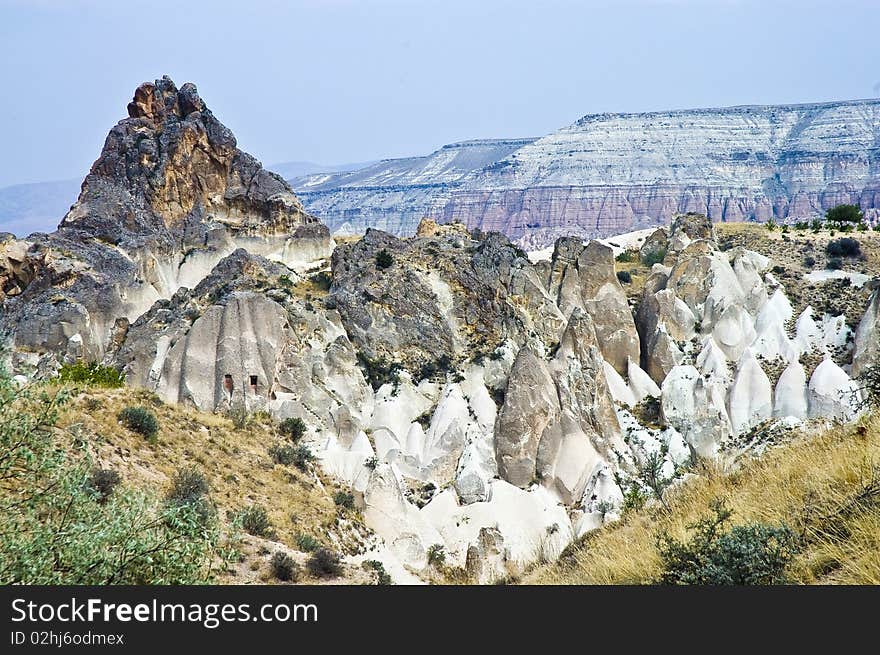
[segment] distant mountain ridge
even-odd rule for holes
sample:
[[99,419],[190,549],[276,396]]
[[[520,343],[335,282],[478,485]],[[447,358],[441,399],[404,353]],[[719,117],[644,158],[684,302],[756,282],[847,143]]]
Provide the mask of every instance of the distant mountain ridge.
[[[677,212],[703,212],[715,220],[730,221],[804,218],[820,214],[829,207],[844,202],[860,203],[871,220],[877,220],[880,203],[880,99],[791,105],[741,106],[727,108],[588,115],[570,125],[539,139],[480,141],[448,145],[426,157],[384,161],[360,171],[293,180],[293,186],[309,211],[320,216],[334,230],[355,230],[377,227],[401,234],[412,234],[423,215],[445,222],[459,220],[470,227],[500,231],[528,246],[544,246],[562,235],[603,236],[669,222]],[[480,155],[454,158],[455,164],[449,167],[450,153],[460,150]]]

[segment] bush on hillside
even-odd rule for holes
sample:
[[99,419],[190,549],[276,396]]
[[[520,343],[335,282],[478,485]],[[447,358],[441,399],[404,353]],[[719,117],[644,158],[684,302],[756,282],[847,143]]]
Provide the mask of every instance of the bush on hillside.
[[121,410],[117,416],[118,420],[128,429],[141,435],[148,439],[154,439],[158,433],[159,425],[156,416],[149,410],[140,406],[128,406]]
[[300,566],[290,555],[282,551],[276,551],[270,561],[270,567],[275,578],[281,581],[298,581],[300,574]]
[[207,494],[209,489],[208,483],[203,474],[193,467],[179,468],[172,479],[171,485],[166,495],[166,499],[169,503],[176,504],[193,504],[203,499]]
[[261,537],[269,537],[272,533],[272,526],[266,510],[262,505],[253,505],[239,511],[233,518],[235,524],[246,532],[254,536]]
[[785,568],[798,552],[798,542],[793,532],[783,524],[778,526],[756,523],[736,526],[726,532],[721,529],[733,513],[717,501],[712,507],[715,516],[707,517],[690,526],[694,534],[688,542],[681,542],[664,534],[659,537],[657,546],[663,565],[659,582],[664,584],[691,585],[766,585],[787,583]]
[[373,571],[376,575],[376,584],[382,586],[392,584],[392,579],[385,569],[383,563],[377,560],[367,560],[362,563],[362,568],[367,571]]
[[283,420],[279,425],[278,430],[280,434],[295,443],[301,439],[305,434],[307,430],[307,427],[304,421],[298,417],[291,417]]
[[371,358],[363,353],[359,352],[356,354],[358,363],[362,370],[365,378],[369,383],[375,392],[385,384],[391,384],[395,386],[399,383],[399,376],[402,365],[397,362],[388,362],[383,356],[376,359]]
[[350,492],[342,491],[337,491],[334,496],[334,501],[335,505],[344,509],[354,509],[355,505],[354,495]]
[[654,264],[663,262],[667,254],[665,248],[647,253],[642,258],[643,265],[649,268],[653,267]]
[[618,280],[622,283],[628,284],[632,282],[632,277],[629,271],[618,271],[616,274]]
[[304,552],[313,552],[317,550],[321,547],[320,541],[311,535],[303,533],[298,533],[295,537],[296,544],[299,549]]
[[859,257],[862,253],[859,241],[851,237],[843,237],[838,239],[830,241],[826,246],[826,253],[831,257]]
[[270,456],[275,463],[286,466],[292,464],[297,460],[298,452],[298,447],[285,444],[277,444],[270,447],[268,451]]
[[322,547],[314,552],[307,563],[307,568],[311,575],[315,577],[337,577],[342,574],[343,568],[338,554],[326,548]]

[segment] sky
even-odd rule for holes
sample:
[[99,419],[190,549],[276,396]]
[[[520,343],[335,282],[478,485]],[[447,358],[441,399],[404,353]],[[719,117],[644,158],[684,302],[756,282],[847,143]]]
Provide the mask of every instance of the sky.
[[880,96],[880,1],[668,0],[441,0],[190,0],[127,2],[116,0],[0,0],[0,124],[4,132],[0,149],[0,185],[83,177],[98,155],[109,128],[126,115],[126,106],[138,84],[168,74],[178,85],[194,81],[209,109],[237,135],[239,146],[267,164],[294,160],[334,164],[425,154],[446,143],[475,138],[540,136],[588,114],[734,105],[812,102]]

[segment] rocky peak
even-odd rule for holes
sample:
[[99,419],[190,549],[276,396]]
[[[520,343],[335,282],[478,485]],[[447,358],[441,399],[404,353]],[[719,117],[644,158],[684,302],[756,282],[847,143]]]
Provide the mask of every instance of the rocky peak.
[[0,317],[0,330],[12,334],[14,350],[28,354],[29,365],[37,366],[40,356],[100,359],[118,340],[118,319],[133,323],[158,300],[168,300],[181,288],[195,288],[223,258],[239,248],[293,268],[304,268],[329,255],[333,245],[327,227],[306,212],[283,178],[264,169],[254,157],[238,149],[234,135],[211,113],[191,82],[178,89],[170,78],[140,85],[128,107],[128,116],[111,128],[100,154],[83,183],[79,199],[62,220],[56,233],[32,236],[28,241],[5,240],[0,247],[0,302],[5,300]]
[[145,82],[135,90],[134,99],[127,106],[130,118],[146,118],[155,123],[161,123],[166,121],[169,115],[173,115],[179,118],[183,118],[194,112],[204,110],[205,106],[198,94],[195,84],[185,83],[179,91],[169,77],[165,76],[154,83]]
[[301,226],[312,226],[310,232],[327,232],[315,218],[307,214],[287,183],[279,176],[264,169],[256,159],[238,149],[235,137],[211,112],[200,97],[194,84],[186,83],[179,90],[170,78],[164,77],[156,82],[140,84],[128,106],[129,117],[122,120],[110,131],[101,153],[84,182],[79,200],[62,221],[61,227],[85,231],[105,241],[120,243],[133,236],[147,238],[167,233],[177,241],[193,244],[203,243],[215,225],[252,235],[294,231]]

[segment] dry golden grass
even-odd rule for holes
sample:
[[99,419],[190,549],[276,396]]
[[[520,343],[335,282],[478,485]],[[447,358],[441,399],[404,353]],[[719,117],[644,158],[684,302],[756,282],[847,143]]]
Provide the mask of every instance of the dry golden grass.
[[[247,427],[236,429],[229,418],[181,406],[164,404],[151,392],[131,388],[109,389],[91,389],[85,388],[64,408],[58,427],[79,431],[89,443],[98,465],[116,470],[122,477],[123,484],[164,495],[176,470],[193,465],[208,481],[210,498],[217,507],[221,524],[228,527],[230,521],[226,514],[251,505],[261,505],[266,508],[276,535],[273,540],[296,551],[298,533],[311,535],[321,542],[352,554],[357,549],[358,535],[367,533],[358,514],[351,510],[343,510],[334,504],[334,494],[341,489],[315,466],[307,473],[293,467],[274,464],[267,449],[278,441],[272,419],[265,415],[252,417]],[[123,427],[115,417],[124,406],[145,406],[157,415],[160,426],[158,437],[153,442]],[[246,535],[239,549],[250,556],[259,540]]]
[[804,540],[805,546],[790,568],[791,582],[809,584],[880,584],[880,418],[876,414],[853,425],[835,427],[817,435],[806,435],[768,452],[760,458],[749,460],[732,473],[710,468],[678,487],[669,497],[671,512],[654,507],[627,513],[622,521],[602,528],[571,547],[557,563],[534,569],[523,581],[528,584],[649,584],[658,577],[661,566],[655,543],[662,530],[679,539],[688,537],[687,525],[711,513],[710,504],[715,499],[723,499],[734,512],[730,525],[754,522],[785,523]]

